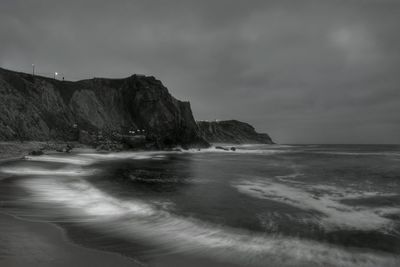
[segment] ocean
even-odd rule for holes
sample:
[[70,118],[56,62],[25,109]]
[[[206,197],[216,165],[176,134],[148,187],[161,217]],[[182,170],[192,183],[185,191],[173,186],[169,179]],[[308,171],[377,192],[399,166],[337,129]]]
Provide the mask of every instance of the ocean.
[[390,145],[240,145],[235,152],[214,149],[192,150],[180,152],[133,152],[101,153],[83,149],[69,154],[56,153],[40,156],[32,156],[0,163],[0,191],[1,211],[19,218],[54,223],[66,230],[69,239],[83,246],[123,254],[146,266],[375,266],[400,266],[400,146]]

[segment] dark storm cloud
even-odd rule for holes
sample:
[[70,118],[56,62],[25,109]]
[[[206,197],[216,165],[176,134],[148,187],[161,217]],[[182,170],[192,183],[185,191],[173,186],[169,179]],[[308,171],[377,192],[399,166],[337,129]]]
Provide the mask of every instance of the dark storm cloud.
[[48,73],[58,71],[73,80],[96,76],[123,77],[137,72],[157,76],[177,98],[191,101],[196,119],[226,119],[235,118],[253,123],[259,130],[269,132],[278,142],[339,143],[400,143],[400,36],[397,31],[400,24],[400,1],[371,0],[291,1],[63,1],[30,1],[2,0],[0,4],[0,66],[28,72],[32,63],[36,64],[38,72]]

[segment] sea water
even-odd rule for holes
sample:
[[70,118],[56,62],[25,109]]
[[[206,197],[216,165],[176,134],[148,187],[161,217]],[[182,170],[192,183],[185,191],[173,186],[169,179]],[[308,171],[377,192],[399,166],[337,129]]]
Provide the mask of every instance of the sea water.
[[243,145],[232,151],[209,149],[178,152],[134,152],[104,153],[85,151],[68,154],[57,153],[4,162],[0,166],[0,198],[2,211],[29,220],[53,222],[65,228],[72,240],[83,245],[124,254],[150,266],[280,266],[400,266],[400,146],[382,145]]

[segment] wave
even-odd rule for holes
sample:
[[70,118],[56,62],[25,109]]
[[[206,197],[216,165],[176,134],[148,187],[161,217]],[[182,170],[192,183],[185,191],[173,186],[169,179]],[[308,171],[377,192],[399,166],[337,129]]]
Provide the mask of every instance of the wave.
[[23,158],[27,161],[39,162],[58,163],[68,164],[72,165],[87,166],[102,161],[118,160],[125,159],[132,159],[136,160],[145,159],[150,159],[161,160],[166,157],[165,153],[161,151],[154,151],[150,152],[125,152],[103,153],[92,153],[84,152],[86,153],[68,154],[63,154],[61,155],[55,154],[36,156],[26,156]]
[[400,156],[400,153],[396,152],[354,152],[336,151],[308,151],[315,154],[322,154],[335,155],[354,156]]
[[330,186],[310,186],[307,191],[307,186],[302,183],[300,184],[294,183],[290,185],[266,180],[256,179],[252,181],[245,180],[232,184],[239,192],[255,198],[279,202],[296,207],[303,210],[317,212],[318,219],[317,222],[327,230],[335,230],[339,228],[365,230],[374,230],[387,232],[394,231],[394,222],[385,216],[390,212],[400,212],[400,209],[388,209],[384,207],[372,209],[373,208],[365,208],[350,206],[339,202],[343,199],[358,197],[366,197],[380,194],[377,192],[369,192],[365,193],[359,192],[351,192]]
[[101,160],[123,159],[136,159],[134,160],[142,159],[163,158],[165,152],[159,151],[142,151],[140,152],[125,152],[103,153],[85,153],[77,154],[80,156],[92,159]]
[[263,155],[291,152],[287,150],[273,149],[269,148],[261,149],[242,149],[239,147],[246,147],[249,145],[236,146],[236,151],[217,149],[214,147],[203,149],[191,149],[180,151],[143,151],[121,152],[100,153],[89,151],[84,151],[79,153],[63,154],[61,155],[55,154],[36,156],[26,156],[23,158],[27,161],[70,164],[74,165],[87,166],[102,161],[119,160],[123,159],[142,160],[148,159],[159,160],[165,159],[167,155],[174,154],[180,154],[215,153],[245,154],[265,154]]
[[80,177],[94,174],[95,170],[86,170],[79,168],[70,168],[50,169],[38,167],[18,167],[14,166],[12,167],[4,167],[0,168],[0,173],[14,175],[21,175],[26,176],[24,175],[45,176],[78,176]]
[[64,155],[60,156],[52,155],[44,155],[40,156],[25,156],[24,159],[28,161],[46,162],[55,163],[61,163],[79,165],[89,165],[93,164],[96,160],[87,157],[75,155],[67,155],[69,156]]
[[215,225],[194,219],[175,215],[150,203],[134,199],[124,200],[113,197],[98,189],[86,181],[79,179],[56,180],[44,178],[40,179],[21,180],[20,185],[30,192],[34,203],[56,205],[58,213],[62,209],[65,215],[67,210],[72,217],[79,217],[82,222],[86,222],[102,231],[108,231],[125,238],[142,238],[149,242],[164,246],[173,252],[210,255],[224,261],[230,261],[244,265],[264,266],[268,265],[273,266],[398,266],[400,260],[393,255],[359,251],[332,246],[324,243],[295,238],[269,235],[256,236],[255,233]]
[[268,149],[244,149],[238,148],[235,146],[236,150],[234,151],[229,149],[231,148],[226,146],[227,150],[219,149],[215,148],[215,147],[203,149],[191,149],[184,151],[178,153],[191,153],[195,154],[200,153],[215,153],[236,154],[255,154],[270,155],[282,153],[288,153],[292,152],[290,150]]
[[132,203],[120,201],[106,194],[92,186],[90,183],[78,179],[62,181],[63,180],[45,179],[30,179],[22,182],[23,186],[31,191],[35,194],[35,199],[36,203],[56,203],[65,205],[67,207],[71,207],[81,215],[86,215],[88,220],[97,219],[107,219],[125,215],[129,213],[136,215],[150,215],[154,212],[148,205],[137,202],[132,202]]

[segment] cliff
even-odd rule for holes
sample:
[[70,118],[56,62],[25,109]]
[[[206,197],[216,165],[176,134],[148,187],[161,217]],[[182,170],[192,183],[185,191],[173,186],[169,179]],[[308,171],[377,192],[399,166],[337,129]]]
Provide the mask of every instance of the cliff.
[[252,144],[256,143],[263,144],[273,144],[273,142],[269,135],[264,133],[257,133],[254,128],[254,127],[246,123],[235,120],[227,120],[225,121],[198,121],[197,123],[199,127],[201,135],[205,140],[211,143],[219,143],[248,144]]
[[141,134],[146,136],[147,140],[154,142],[158,148],[180,145],[204,147],[209,145],[201,136],[198,127],[193,117],[189,102],[182,102],[172,97],[165,86],[158,80],[151,76],[133,75],[127,78],[115,79],[97,78],[73,82],[69,81],[63,81],[11,71],[0,68],[0,140],[78,140],[79,133],[116,134],[127,134],[131,131],[141,130]]

